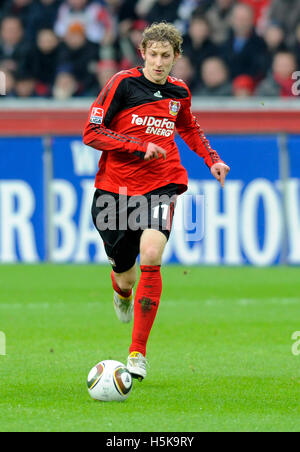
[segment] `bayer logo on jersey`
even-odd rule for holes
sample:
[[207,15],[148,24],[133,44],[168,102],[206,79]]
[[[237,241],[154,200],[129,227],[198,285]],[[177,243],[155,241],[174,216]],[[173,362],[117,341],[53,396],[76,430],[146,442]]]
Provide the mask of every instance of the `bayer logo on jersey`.
[[175,101],[171,100],[169,103],[169,113],[174,116],[176,116],[178,113],[180,109],[181,105],[179,101]]
[[92,123],[101,125],[103,121],[104,113],[104,109],[99,107],[93,107],[92,110],[90,118],[90,123]]

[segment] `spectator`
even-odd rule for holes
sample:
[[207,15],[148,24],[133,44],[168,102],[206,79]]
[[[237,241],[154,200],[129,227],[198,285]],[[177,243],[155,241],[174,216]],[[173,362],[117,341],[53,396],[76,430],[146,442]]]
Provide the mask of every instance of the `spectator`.
[[140,2],[137,0],[121,0],[120,5],[118,12],[117,19],[119,32],[120,36],[127,36],[130,29],[131,29],[133,22],[143,17],[143,15],[137,13],[137,4]]
[[34,7],[28,21],[28,27],[30,31],[31,36],[30,37],[34,42],[36,38],[37,32],[41,29],[53,29],[57,16],[59,7],[61,3],[61,0],[38,0],[34,5]]
[[26,35],[30,33],[29,24],[30,19],[35,7],[33,0],[5,0],[2,11],[3,16],[13,16],[18,17],[24,27],[25,33]]
[[192,63],[190,59],[187,55],[183,55],[179,58],[178,58],[172,70],[171,75],[186,82],[190,90],[193,90],[195,86],[195,67]]
[[47,96],[51,94],[52,87],[55,78],[58,62],[58,58],[60,49],[59,45],[59,41],[57,37],[51,29],[43,29],[38,32],[36,45],[33,50],[31,58],[32,72],[37,81],[37,86],[36,88],[39,95]]
[[58,17],[54,27],[55,32],[61,39],[65,36],[70,26],[74,23],[80,22],[86,31],[86,36],[89,41],[98,44],[108,44],[112,42],[114,37],[113,24],[113,20],[105,6],[95,1],[88,3],[88,0],[66,0],[60,7],[58,13]]
[[146,28],[147,24],[144,20],[137,20],[132,23],[129,31],[127,36],[124,36],[119,39],[119,53],[120,55],[118,59],[120,61],[120,65],[121,69],[126,69],[143,64],[143,60],[140,53],[139,48],[140,43],[142,39],[142,35],[145,28]]
[[286,50],[287,48],[285,44],[285,35],[283,29],[277,25],[269,25],[266,29],[263,37],[267,46],[266,67],[271,68],[274,56],[278,51],[282,50]]
[[72,73],[67,70],[62,70],[57,74],[53,88],[53,97],[58,100],[66,100],[70,98],[79,96],[81,92],[80,86],[78,82]]
[[266,27],[269,8],[272,1],[273,0],[237,0],[241,3],[244,3],[250,5],[254,12],[254,23],[256,30],[260,33],[258,34],[263,34],[265,30]]
[[295,44],[295,34],[296,28],[300,20],[300,4],[299,0],[272,0],[269,11],[269,21],[282,27],[286,35],[286,42],[289,47]]
[[293,85],[296,81],[292,78],[292,74],[296,71],[297,66],[296,59],[295,55],[291,52],[287,51],[279,51],[274,57],[272,67],[272,71],[265,80],[262,81],[257,90],[256,93],[259,96],[286,97],[290,97],[294,95],[292,89]]
[[232,93],[234,97],[245,98],[253,96],[255,88],[255,83],[253,79],[250,76],[246,75],[240,75],[233,80],[232,89]]
[[197,15],[194,15],[191,20],[189,25],[188,34],[185,36],[183,44],[183,51],[189,58],[194,64],[196,73],[200,73],[200,68],[204,60],[209,57],[213,56],[217,56],[219,51],[217,46],[210,40],[210,30],[208,22],[205,18]]
[[[135,0],[134,10],[138,18],[143,18],[143,19],[147,16],[157,0]],[[131,3],[130,2],[131,0],[125,0],[125,4]]]
[[228,69],[225,64],[223,60],[217,57],[211,57],[204,61],[201,70],[201,74],[202,86],[192,92],[194,96],[230,96],[232,93],[232,89],[229,77]]
[[[196,9],[199,14],[203,14],[211,5],[215,0],[183,0],[177,5],[180,10],[179,14],[182,19],[187,19]],[[143,18],[145,19],[150,12],[154,7],[158,7],[154,4],[158,3],[164,6],[165,5],[170,4],[170,7],[177,7],[176,3],[171,1],[172,2],[161,2],[161,3],[156,0],[125,0],[125,5],[132,2],[136,5],[134,8],[135,12],[139,18]]]
[[178,9],[182,0],[156,0],[150,11],[148,13],[144,19],[149,23],[164,21],[174,23],[179,19],[178,13]]
[[14,16],[8,16],[3,18],[0,29],[1,44],[0,45],[0,64],[1,70],[4,70],[16,72],[21,70],[25,70],[25,68],[28,63],[29,48],[23,39],[24,35],[24,31],[23,26],[19,18]]
[[181,0],[179,7],[177,12],[178,18],[175,23],[178,29],[184,34],[186,34],[189,24],[190,19],[194,15],[200,16],[204,16],[206,11],[212,4],[214,0]]
[[299,23],[296,29],[295,35],[296,41],[294,45],[295,46],[292,46],[293,53],[296,55],[297,60],[297,64],[298,70],[300,67],[300,23]]
[[254,27],[254,17],[252,9],[248,5],[242,4],[237,4],[232,11],[232,29],[229,37],[223,46],[223,56],[230,70],[231,79],[233,79],[239,75],[245,74],[249,75],[258,81],[262,79],[266,71],[266,63],[265,61],[267,53],[266,45],[263,39],[256,34]]
[[30,73],[23,72],[19,72],[16,77],[15,86],[15,93],[17,97],[26,98],[38,97],[35,88],[36,83],[34,78],[33,77]]
[[99,93],[110,79],[113,76],[118,72],[118,65],[116,61],[114,60],[103,60],[98,63],[96,67],[96,76],[98,84],[98,85],[95,91],[95,95],[98,95]]
[[201,15],[205,15],[205,14],[212,6],[215,2],[215,0],[183,0],[181,8],[184,8],[191,11],[193,13],[191,14]]
[[277,25],[269,25],[265,31],[264,35],[264,39],[267,45],[267,47],[270,53],[276,53],[277,51],[285,46],[284,41],[285,43],[285,34],[283,29]]
[[211,37],[212,41],[216,44],[221,44],[225,42],[227,38],[230,29],[231,21],[231,15],[235,0],[215,0],[215,2],[211,8],[206,12],[206,17],[210,26],[211,32]]
[[96,84],[95,72],[96,64],[99,58],[99,46],[94,43],[90,42],[86,39],[84,27],[81,23],[73,23],[69,28],[66,34],[59,53],[58,62],[59,69],[62,67],[68,67],[69,70],[80,83],[82,90],[88,94],[92,90],[93,90]]

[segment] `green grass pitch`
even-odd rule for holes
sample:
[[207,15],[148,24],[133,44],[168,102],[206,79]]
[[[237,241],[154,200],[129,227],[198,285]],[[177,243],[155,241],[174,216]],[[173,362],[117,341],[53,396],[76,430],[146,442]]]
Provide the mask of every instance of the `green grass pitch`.
[[148,357],[151,366],[146,380],[141,383],[135,381],[132,393],[125,402],[100,403],[90,399],[86,386],[86,378],[91,367],[103,359],[114,359],[126,362],[131,335],[131,326],[120,324],[115,315],[112,304],[112,293],[109,266],[65,266],[45,265],[29,266],[0,266],[0,330],[6,334],[6,356],[0,356],[0,431],[67,431],[146,432],[255,431],[300,431],[300,357],[292,353],[292,334],[300,329],[300,287],[299,268],[233,268],[197,267],[187,268],[176,266],[163,267],[163,295],[148,347]]

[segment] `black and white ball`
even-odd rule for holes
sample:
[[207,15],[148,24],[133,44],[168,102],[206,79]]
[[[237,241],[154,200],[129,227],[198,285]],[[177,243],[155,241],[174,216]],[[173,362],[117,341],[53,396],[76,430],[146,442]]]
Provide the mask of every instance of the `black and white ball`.
[[96,400],[103,401],[123,401],[127,399],[132,389],[132,377],[125,365],[120,362],[112,360],[104,360],[93,367],[89,373],[87,381],[88,391],[91,397]]

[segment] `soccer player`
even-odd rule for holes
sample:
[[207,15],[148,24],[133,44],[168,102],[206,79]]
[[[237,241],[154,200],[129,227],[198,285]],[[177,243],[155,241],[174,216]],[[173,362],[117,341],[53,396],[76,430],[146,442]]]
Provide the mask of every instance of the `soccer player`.
[[[127,366],[132,375],[140,380],[146,377],[146,347],[149,335],[158,310],[162,289],[161,267],[162,255],[170,234],[176,198],[180,194],[187,190],[188,182],[187,172],[181,164],[178,149],[174,141],[175,129],[192,150],[203,158],[210,171],[223,187],[229,168],[212,148],[191,112],[191,93],[184,82],[169,75],[174,64],[181,54],[182,36],[172,24],[163,22],[154,24],[145,29],[140,49],[145,66],[122,71],[114,75],[108,82],[92,105],[83,138],[85,144],[102,151],[95,183],[96,188],[92,208],[93,221],[103,240],[108,259],[112,266],[111,276],[114,295],[114,306],[119,319],[123,322],[129,322],[134,317],[132,337]],[[137,257],[140,253],[140,275],[134,298],[133,288],[137,280]]]

